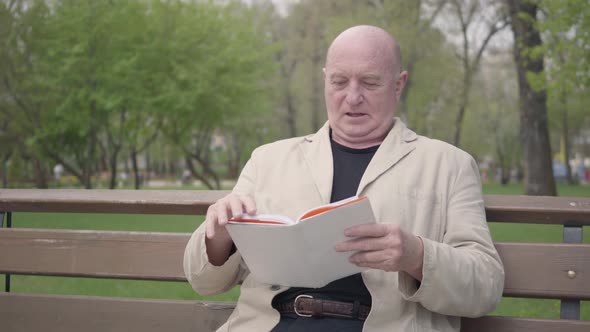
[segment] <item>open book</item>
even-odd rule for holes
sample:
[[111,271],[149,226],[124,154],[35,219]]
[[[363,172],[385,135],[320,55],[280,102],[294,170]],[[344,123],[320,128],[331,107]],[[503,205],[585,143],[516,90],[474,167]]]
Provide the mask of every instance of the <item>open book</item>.
[[366,269],[351,264],[348,259],[352,252],[336,252],[334,247],[337,243],[350,239],[343,234],[346,228],[356,225],[376,222],[368,197],[352,197],[347,199],[318,207],[305,212],[296,221],[284,216],[270,215],[243,215],[237,218],[230,219],[227,229],[250,271],[259,282],[294,287],[321,287],[334,280],[360,272]]

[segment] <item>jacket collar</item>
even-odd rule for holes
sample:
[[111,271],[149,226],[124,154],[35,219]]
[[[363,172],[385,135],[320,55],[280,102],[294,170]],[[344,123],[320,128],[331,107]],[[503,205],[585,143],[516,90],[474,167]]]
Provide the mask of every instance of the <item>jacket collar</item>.
[[[394,125],[382,143],[369,164],[366,169],[358,187],[357,194],[360,195],[368,185],[393,166],[415,149],[417,139],[418,135],[406,127],[406,125],[396,116]],[[327,121],[317,133],[306,136],[300,145],[305,161],[309,168],[310,172],[323,203],[328,203],[331,195],[333,176],[333,161],[329,135],[329,125]]]
[[391,168],[416,148],[416,142],[419,136],[411,130],[407,128],[405,124],[396,116],[393,128],[390,131],[371,160],[361,179],[357,192],[357,196],[361,194],[369,184],[376,180],[382,174]]

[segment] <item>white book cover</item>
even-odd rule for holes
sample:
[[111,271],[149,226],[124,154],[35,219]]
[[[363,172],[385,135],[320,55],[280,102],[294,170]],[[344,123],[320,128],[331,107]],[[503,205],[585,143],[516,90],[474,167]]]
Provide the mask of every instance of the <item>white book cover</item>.
[[376,222],[368,197],[353,197],[348,199],[312,209],[303,214],[298,220],[293,222],[284,217],[278,218],[272,215],[243,216],[232,221],[227,225],[228,231],[252,274],[261,282],[292,287],[303,287],[318,288],[324,286],[330,282],[366,270],[349,262],[348,259],[352,252],[336,252],[334,248],[336,244],[350,239],[344,235],[344,230],[350,226]]

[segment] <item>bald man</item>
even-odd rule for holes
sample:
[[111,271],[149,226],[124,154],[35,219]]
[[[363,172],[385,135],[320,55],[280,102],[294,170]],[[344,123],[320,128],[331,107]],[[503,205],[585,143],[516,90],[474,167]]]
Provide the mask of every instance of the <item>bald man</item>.
[[[328,121],[316,134],[283,140],[259,147],[252,154],[231,194],[219,200],[209,208],[205,221],[193,234],[185,250],[184,267],[187,278],[195,290],[202,295],[216,294],[230,289],[241,282],[241,293],[235,310],[220,331],[460,331],[460,316],[477,317],[494,309],[502,294],[504,275],[503,266],[493,245],[485,219],[480,179],[476,164],[468,154],[450,145],[415,134],[395,114],[409,73],[401,70],[400,48],[395,39],[382,29],[370,26],[356,26],[342,32],[329,47],[324,70],[325,96]],[[305,210],[355,195],[369,197],[378,223],[354,226],[344,232],[350,240],[337,244],[335,250],[350,253],[350,262],[368,269],[364,272],[334,281],[319,289],[293,288],[261,283],[251,275],[225,228],[229,218],[246,213],[279,213],[295,218]]]

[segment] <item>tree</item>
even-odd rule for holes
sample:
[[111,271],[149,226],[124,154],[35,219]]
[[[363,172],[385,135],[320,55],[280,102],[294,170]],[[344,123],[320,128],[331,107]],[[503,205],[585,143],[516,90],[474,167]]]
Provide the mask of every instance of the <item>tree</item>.
[[269,84],[273,75],[272,59],[274,50],[267,34],[263,33],[262,27],[254,23],[255,12],[236,2],[225,6],[214,6],[199,2],[171,1],[159,4],[160,8],[152,21],[158,30],[158,43],[167,56],[159,61],[164,69],[159,84],[160,92],[154,104],[162,116],[162,130],[166,138],[183,152],[186,166],[194,177],[202,181],[210,189],[220,189],[220,170],[214,166],[210,147],[213,133],[225,123],[241,119],[245,125],[239,129],[244,131],[255,130],[255,126],[249,129],[247,119],[256,117],[268,110]]
[[[482,57],[487,47],[494,36],[508,25],[508,20],[504,17],[500,3],[493,1],[467,0],[450,0],[449,5],[454,18],[459,22],[459,27],[462,43],[461,51],[457,55],[461,62],[463,71],[462,83],[458,110],[455,122],[455,126],[453,138],[453,144],[458,147],[461,142],[461,134],[463,123],[473,84],[473,77],[479,68]],[[476,39],[470,36],[471,31],[476,30],[480,24],[484,24],[484,31],[486,31],[482,40],[478,46]],[[486,13],[493,13],[490,15]]]
[[580,132],[586,118],[590,118],[585,106],[579,102],[583,95],[587,94],[590,83],[588,72],[590,71],[590,57],[587,50],[590,45],[590,38],[587,33],[590,29],[590,12],[587,1],[571,0],[559,3],[545,0],[539,3],[544,15],[539,24],[539,28],[542,33],[544,43],[535,49],[545,54],[547,65],[545,69],[546,75],[537,79],[541,85],[547,82],[550,127],[558,129],[560,133],[559,137],[561,148],[560,154],[566,168],[566,178],[569,183],[574,183],[572,172],[569,162],[571,158],[571,142],[573,137]]
[[530,51],[542,44],[540,34],[536,25],[538,7],[536,2],[525,0],[508,0],[509,11],[511,20],[511,25],[514,36],[514,56],[517,68],[520,100],[520,133],[524,159],[525,182],[525,195],[541,195],[556,196],[556,187],[552,169],[551,149],[550,145],[547,120],[547,99],[545,86],[533,88],[529,79],[530,75],[538,75],[543,72],[543,53]]
[[[48,187],[47,170],[47,158],[41,151],[40,147],[30,135],[38,130],[43,124],[39,106],[35,101],[35,96],[40,91],[31,81],[34,71],[36,57],[40,48],[39,37],[44,29],[44,25],[49,12],[48,8],[43,1],[11,0],[13,1],[0,1],[0,39],[1,43],[0,54],[0,111],[3,115],[4,121],[8,121],[5,131],[10,139],[10,146],[12,151],[18,150],[20,156],[28,160],[32,166],[34,178],[37,187],[44,188]],[[8,153],[3,155],[6,161],[15,154]]]
[[277,13],[273,11],[271,21],[273,42],[281,46],[275,55],[275,61],[279,67],[277,79],[278,83],[276,88],[278,109],[286,125],[287,137],[294,137],[298,135],[298,114],[300,108],[296,106],[296,97],[293,88],[293,82],[295,70],[302,59],[298,56],[297,45],[292,41],[302,38],[301,34],[303,29],[304,25],[293,23],[294,15],[284,18]]

